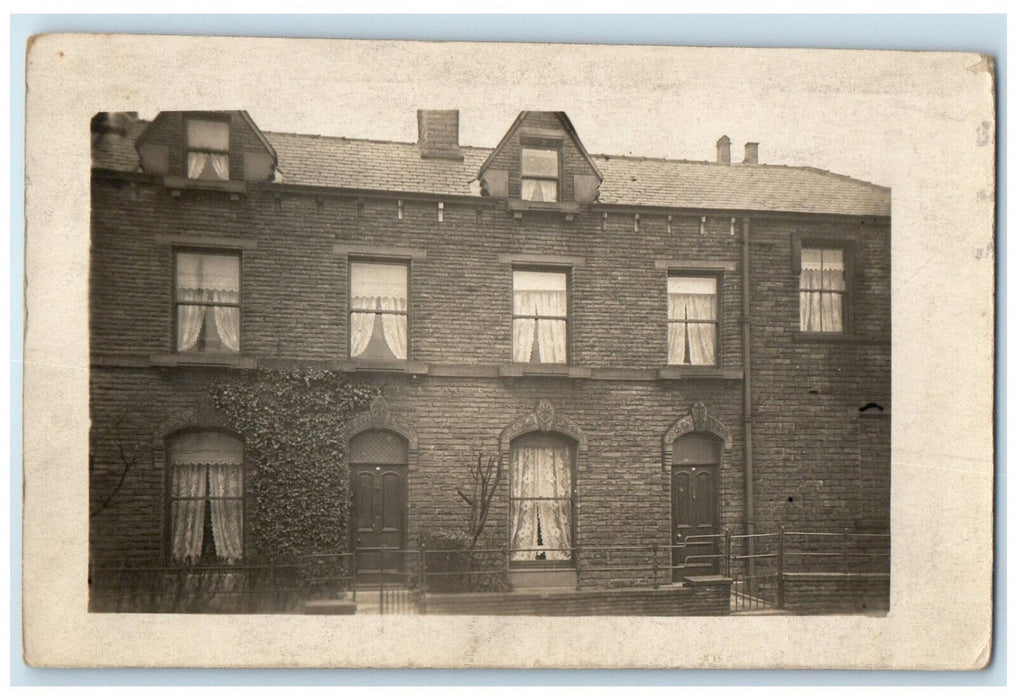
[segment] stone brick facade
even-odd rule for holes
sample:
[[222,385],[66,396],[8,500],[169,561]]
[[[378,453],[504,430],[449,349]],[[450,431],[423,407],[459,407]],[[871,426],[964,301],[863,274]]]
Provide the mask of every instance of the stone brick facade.
[[[242,188],[191,187],[166,178],[166,174],[95,167],[92,190],[91,339],[91,411],[93,420],[91,558],[94,563],[160,564],[168,557],[165,440],[178,428],[215,426],[206,399],[212,378],[248,367],[300,364],[345,369],[368,377],[382,389],[388,421],[413,442],[406,478],[405,547],[414,548],[425,528],[464,526],[467,511],[458,494],[478,453],[506,452],[498,438],[513,422],[534,414],[541,400],[580,434],[574,483],[576,568],[607,558],[646,569],[653,549],[671,546],[671,472],[663,437],[699,403],[726,433],[716,491],[717,529],[768,531],[779,524],[807,530],[888,525],[890,372],[889,214],[852,216],[770,211],[694,210],[572,202],[575,179],[562,174],[563,207],[506,206],[504,197],[425,192],[363,191],[292,183],[280,154],[281,179],[243,182]],[[225,358],[187,357],[173,351],[174,250],[237,250],[242,259],[240,352]],[[401,260],[409,266],[408,360],[385,368],[349,359],[349,260]],[[524,366],[512,362],[512,270],[521,263],[565,270],[569,275],[568,362],[562,366]],[[717,367],[667,368],[667,277],[675,269],[704,271],[720,280]],[[814,241],[850,248],[854,262],[848,282],[849,332],[823,338],[800,332],[795,247]],[[499,547],[509,539],[508,478],[495,497],[486,537]],[[170,169],[180,166],[178,117],[170,114],[154,122],[166,126],[148,141],[168,147]],[[518,198],[517,141],[509,139],[490,164],[508,171],[509,199]],[[591,179],[597,170],[566,133],[562,170]],[[609,586],[645,584],[645,575],[635,571],[585,575],[584,584]],[[746,422],[751,421],[754,512],[746,514]],[[264,147],[236,115],[233,148],[250,151]],[[750,415],[744,414],[746,377],[744,333],[747,322],[750,342]],[[544,132],[559,128],[548,112],[531,121]],[[743,290],[743,241],[748,234],[749,290]],[[243,159],[231,159],[231,180],[243,177]],[[258,518],[257,508],[249,502],[244,517]]]

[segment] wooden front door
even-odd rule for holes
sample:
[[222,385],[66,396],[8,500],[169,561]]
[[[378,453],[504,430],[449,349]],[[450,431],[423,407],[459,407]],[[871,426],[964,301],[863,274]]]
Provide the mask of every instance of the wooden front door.
[[350,443],[351,471],[353,503],[352,532],[357,580],[367,583],[380,579],[400,580],[406,566],[404,557],[406,521],[406,444],[402,437],[388,431],[369,431],[356,436]]
[[720,569],[719,554],[721,552],[717,503],[717,478],[721,444],[708,437],[692,434],[676,440],[671,484],[672,520],[672,554],[673,580],[679,581],[683,576],[717,573]]

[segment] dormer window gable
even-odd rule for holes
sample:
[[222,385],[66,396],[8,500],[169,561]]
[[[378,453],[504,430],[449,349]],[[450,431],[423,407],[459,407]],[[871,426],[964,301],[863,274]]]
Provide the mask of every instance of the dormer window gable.
[[166,111],[159,113],[135,142],[144,172],[165,175],[166,185],[175,188],[214,188],[243,189],[246,182],[273,181],[277,170],[278,159],[275,149],[245,111]]
[[578,205],[594,201],[603,178],[579,138],[567,116],[562,112],[523,111],[517,118],[501,141],[484,162],[479,172],[482,194],[486,196],[506,198],[510,209],[551,209],[572,210]]

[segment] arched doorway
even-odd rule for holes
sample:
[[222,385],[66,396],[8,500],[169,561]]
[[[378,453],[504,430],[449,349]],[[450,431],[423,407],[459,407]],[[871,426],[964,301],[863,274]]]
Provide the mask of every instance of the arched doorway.
[[672,565],[673,579],[679,581],[683,576],[717,573],[720,553],[718,503],[718,475],[724,441],[711,433],[693,432],[678,437],[674,442],[671,470],[672,542]]
[[408,443],[404,437],[390,430],[366,430],[352,437],[349,442],[350,466],[353,502],[352,523],[353,547],[358,578],[370,580],[385,579],[399,579],[404,570],[405,560],[401,550],[405,549],[406,521],[406,474],[408,459]]

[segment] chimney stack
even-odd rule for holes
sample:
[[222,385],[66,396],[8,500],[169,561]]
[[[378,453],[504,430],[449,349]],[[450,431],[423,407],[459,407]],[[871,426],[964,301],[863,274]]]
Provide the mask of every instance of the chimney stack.
[[744,164],[758,164],[758,148],[759,144],[756,142],[747,142],[745,145],[745,149]]
[[458,140],[459,110],[418,110],[418,144],[422,158],[433,158],[463,161]]
[[731,162],[730,151],[730,140],[726,135],[722,135],[718,140],[716,144],[717,148],[717,163],[729,164]]

